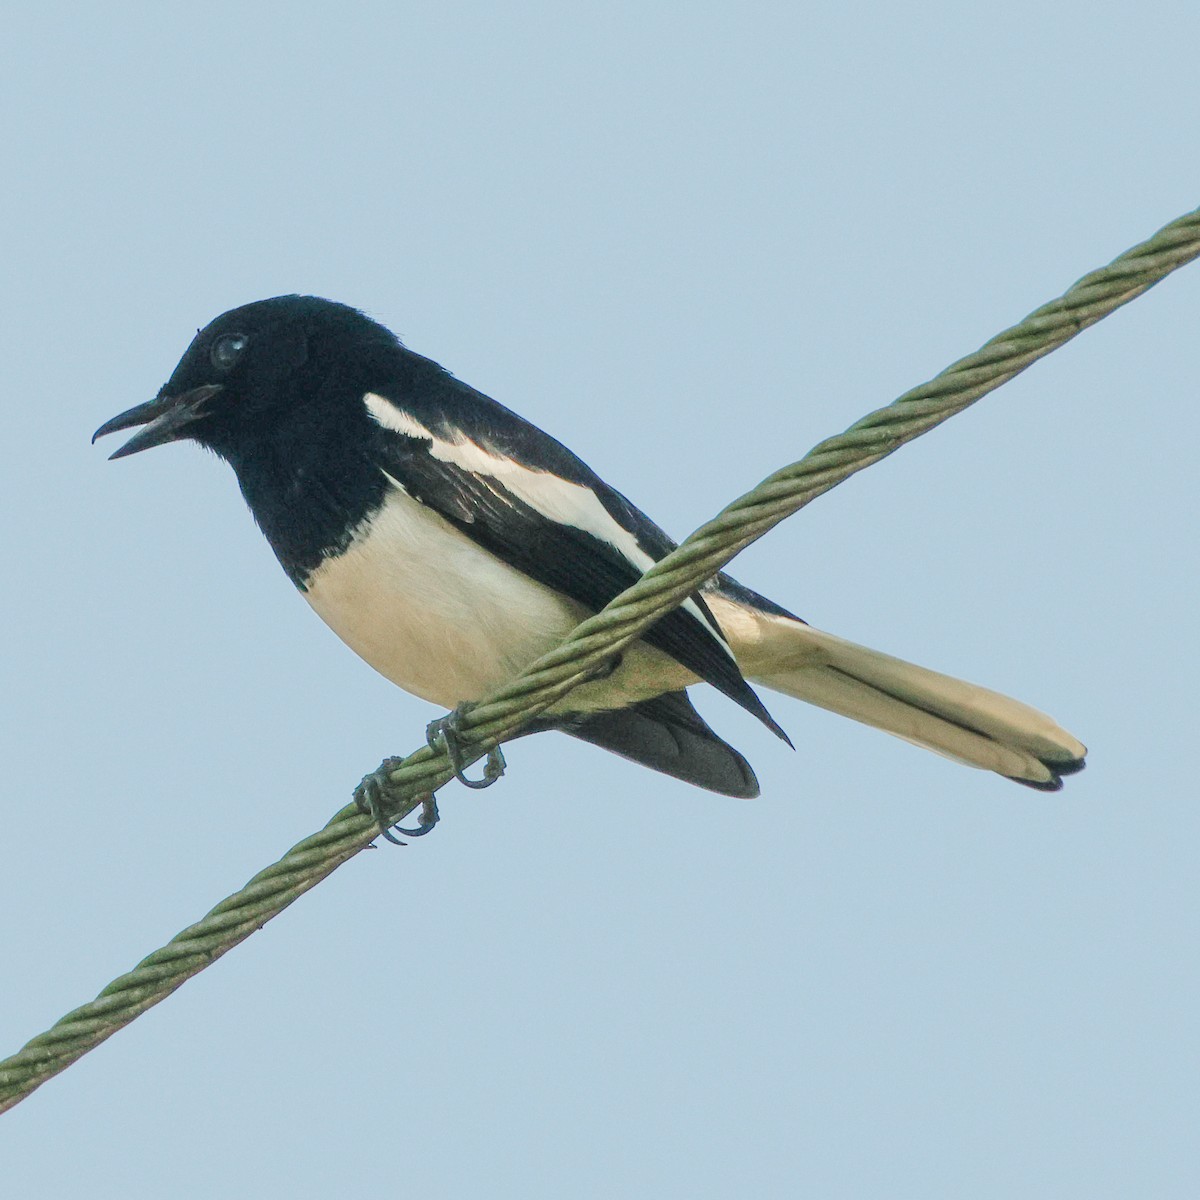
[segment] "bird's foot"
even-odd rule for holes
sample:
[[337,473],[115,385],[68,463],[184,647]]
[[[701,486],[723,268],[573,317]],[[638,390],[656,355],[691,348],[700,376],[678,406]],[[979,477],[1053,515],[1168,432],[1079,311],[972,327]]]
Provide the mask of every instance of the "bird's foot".
[[420,837],[430,832],[438,822],[439,815],[435,796],[431,793],[422,799],[419,823],[416,828],[405,828],[394,823],[389,817],[392,786],[390,776],[404,760],[398,757],[391,757],[384,760],[377,769],[364,777],[354,792],[354,800],[361,813],[371,817],[376,823],[380,833],[387,841],[400,846],[407,844],[391,831],[410,837]]
[[430,723],[426,731],[427,742],[431,749],[439,751],[444,748],[457,780],[468,788],[481,789],[490,786],[503,775],[506,768],[505,759],[499,746],[495,746],[488,751],[483,777],[475,781],[466,777],[460,727],[462,717],[467,710],[467,705],[459,705],[453,712]]

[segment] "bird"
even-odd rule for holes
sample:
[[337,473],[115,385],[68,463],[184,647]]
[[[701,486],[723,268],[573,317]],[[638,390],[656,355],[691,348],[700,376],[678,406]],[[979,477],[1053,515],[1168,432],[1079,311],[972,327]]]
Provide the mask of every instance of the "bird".
[[[181,439],[198,443],[231,465],[251,513],[289,579],[320,618],[369,665],[400,688],[438,706],[458,711],[510,680],[635,581],[676,545],[660,527],[552,436],[405,345],[386,327],[352,306],[313,296],[283,295],[233,308],[200,329],[157,396],[104,422],[91,439],[138,428],[111,456],[113,460]],[[754,689],[754,684],[873,726],[954,760],[1047,792],[1084,767],[1086,747],[1045,714],[1021,702],[826,633],[721,572],[643,634],[602,675],[581,684],[537,718],[527,732],[557,730],[724,797],[753,798],[760,787],[748,760],[711,729],[692,704],[687,688],[707,682],[791,744]],[[438,730],[451,746],[453,722]]]

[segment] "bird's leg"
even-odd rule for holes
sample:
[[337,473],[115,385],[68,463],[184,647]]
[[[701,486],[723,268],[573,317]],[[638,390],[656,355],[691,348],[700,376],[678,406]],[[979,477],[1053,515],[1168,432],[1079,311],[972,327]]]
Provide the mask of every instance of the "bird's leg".
[[396,825],[388,819],[388,802],[391,785],[390,776],[404,760],[398,757],[391,757],[384,760],[376,770],[364,777],[354,792],[354,800],[360,811],[374,819],[382,836],[397,846],[407,844],[391,832],[393,826],[398,833],[411,837],[423,836],[431,831],[438,822],[439,816],[435,795],[431,793],[421,799],[420,825],[411,829]]
[[[438,807],[433,792],[422,798],[419,823],[414,829],[399,826],[389,819],[391,792],[391,774],[404,762],[403,758],[389,757],[377,769],[364,777],[354,792],[354,799],[359,811],[373,819],[383,837],[394,844],[406,845],[396,834],[419,838],[430,832],[439,821]],[[427,742],[436,752],[444,748],[456,778],[467,787],[477,789],[488,787],[504,774],[506,764],[499,746],[489,749],[483,777],[477,781],[466,778],[459,726],[467,705],[461,705],[451,713],[429,724],[427,728]]]
[[466,778],[459,726],[468,706],[462,704],[449,714],[430,723],[426,731],[428,746],[436,751],[444,748],[456,778],[467,788],[482,789],[491,785],[504,774],[506,764],[499,746],[495,746],[488,751],[483,777],[477,781]]

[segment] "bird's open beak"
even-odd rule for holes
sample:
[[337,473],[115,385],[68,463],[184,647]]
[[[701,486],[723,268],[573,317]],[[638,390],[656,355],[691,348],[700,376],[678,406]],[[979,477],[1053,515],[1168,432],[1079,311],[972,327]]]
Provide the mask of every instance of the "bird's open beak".
[[205,413],[207,402],[223,390],[220,384],[202,386],[175,396],[161,395],[156,399],[127,410],[103,424],[93,435],[92,442],[105,435],[138,426],[145,426],[111,455],[109,459],[116,459],[176,440],[186,435],[186,428]]

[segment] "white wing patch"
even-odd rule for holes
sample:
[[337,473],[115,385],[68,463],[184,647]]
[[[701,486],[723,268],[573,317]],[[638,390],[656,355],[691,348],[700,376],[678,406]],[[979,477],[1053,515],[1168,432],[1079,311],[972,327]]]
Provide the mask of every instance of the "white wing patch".
[[[379,425],[398,433],[429,442],[432,457],[475,474],[494,478],[515,496],[548,520],[582,530],[615,549],[641,573],[655,561],[638,544],[634,536],[613,518],[590,488],[526,466],[494,453],[461,435],[454,442],[439,437],[413,417],[386,398],[373,393],[366,393],[364,402],[369,414]],[[721,629],[689,598],[682,605],[712,633],[725,651],[733,656]],[[398,487],[403,486],[389,475],[389,480]]]

